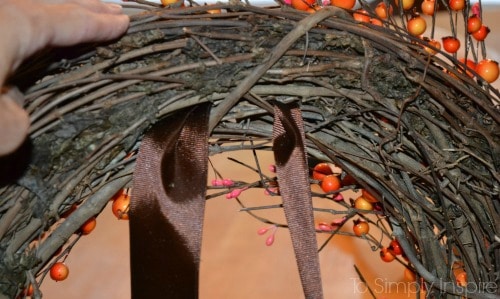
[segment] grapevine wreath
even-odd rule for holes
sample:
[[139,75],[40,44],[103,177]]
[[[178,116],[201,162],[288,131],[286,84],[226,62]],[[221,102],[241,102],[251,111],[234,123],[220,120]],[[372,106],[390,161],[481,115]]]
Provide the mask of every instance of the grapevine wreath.
[[[341,232],[368,240],[385,261],[400,260],[430,298],[498,298],[500,293],[500,201],[500,128],[499,93],[489,85],[498,77],[498,64],[487,56],[484,45],[489,28],[481,22],[481,5],[457,0],[395,1],[322,1],[293,0],[275,7],[261,8],[242,3],[203,5],[175,2],[161,5],[131,0],[127,6],[141,10],[132,16],[128,34],[113,43],[48,52],[27,64],[13,80],[25,94],[25,109],[31,114],[30,140],[17,152],[2,159],[0,208],[0,297],[14,298],[28,296],[42,297],[38,286],[48,274],[57,281],[65,277],[64,259],[80,236],[91,232],[96,217],[112,197],[117,201],[116,215],[131,222],[133,296],[139,298],[137,288],[150,289],[157,283],[155,276],[135,281],[134,274],[143,271],[134,261],[134,238],[142,238],[144,232],[158,233],[143,223],[159,221],[170,233],[157,248],[174,253],[165,262],[181,272],[164,274],[162,294],[191,294],[186,289],[196,290],[197,251],[201,226],[183,227],[183,210],[203,214],[203,209],[193,205],[194,200],[180,201],[179,197],[203,195],[203,200],[222,195],[239,201],[243,210],[268,225],[259,234],[283,226],[291,231],[305,297],[322,297],[316,254],[325,244],[316,244],[315,234],[329,234],[327,242]],[[276,162],[271,176],[263,173],[261,165],[246,165],[261,177],[255,182],[232,181],[221,175],[207,184],[205,173],[218,167],[207,163],[207,155],[237,150],[274,152]],[[269,196],[283,197],[283,202],[274,206],[246,207],[239,195],[253,188],[264,189]],[[450,35],[441,41],[434,37],[434,18],[439,8],[450,17]],[[284,208],[288,220],[285,224],[259,215],[259,209]],[[336,221],[315,223],[313,217],[319,212],[332,214]],[[369,235],[376,229],[392,240],[384,245]],[[351,202],[341,195],[348,189],[361,195]],[[311,205],[311,197],[328,205],[327,209]],[[468,28],[463,36],[457,36],[460,23]],[[180,185],[189,185],[188,191],[178,191]],[[153,267],[156,261],[140,261]],[[166,197],[168,203],[153,201]],[[192,180],[180,173],[193,174]],[[472,288],[481,284],[489,288]]]

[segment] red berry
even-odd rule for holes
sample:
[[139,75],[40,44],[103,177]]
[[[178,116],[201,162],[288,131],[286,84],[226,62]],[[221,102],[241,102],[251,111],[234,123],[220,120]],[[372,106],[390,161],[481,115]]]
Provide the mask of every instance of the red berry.
[[375,197],[370,193],[368,191],[364,189],[361,190],[362,196],[363,197],[369,202],[372,203],[378,202],[377,198]]
[[338,190],[341,186],[340,180],[337,176],[333,175],[329,175],[325,176],[321,183],[321,187],[324,192],[327,193],[333,192]]
[[481,19],[476,15],[472,15],[472,16],[468,18],[467,23],[467,32],[471,34],[476,32],[481,29],[482,23]]
[[472,34],[473,38],[477,40],[478,41],[484,41],[490,32],[490,30],[488,26],[482,25],[480,29],[474,33]]
[[69,270],[67,266],[64,263],[60,262],[55,262],[50,269],[50,276],[53,280],[57,281],[61,281],[66,279],[67,278],[69,274]]
[[349,174],[346,174],[342,180],[341,183],[342,186],[353,185],[357,185],[357,181]]
[[326,175],[330,175],[333,174],[331,168],[328,163],[326,163],[322,162],[324,163],[319,163],[314,167],[313,172],[313,179],[318,180],[323,180]]
[[70,215],[76,210],[78,206],[76,204],[72,204],[70,208],[61,215],[61,218],[66,218],[70,216],[68,215]]
[[491,83],[497,80],[499,76],[499,67],[498,62],[488,59],[484,59],[477,64],[476,69],[477,74],[483,78],[486,82]]
[[460,43],[459,39],[456,38],[451,36],[446,36],[448,37],[443,37],[442,40],[444,50],[448,52],[449,53],[456,53],[460,47]]
[[399,243],[396,239],[393,239],[390,243],[388,250],[394,255],[402,255],[403,251],[400,244]]

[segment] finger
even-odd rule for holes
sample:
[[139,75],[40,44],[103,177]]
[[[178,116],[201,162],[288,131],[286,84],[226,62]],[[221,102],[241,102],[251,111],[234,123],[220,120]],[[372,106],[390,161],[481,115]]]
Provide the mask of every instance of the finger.
[[76,9],[71,5],[63,5],[57,12],[57,16],[48,21],[52,36],[49,43],[53,46],[67,46],[85,42],[111,40],[116,38],[125,33],[129,25],[130,20],[128,16],[121,14],[105,14],[92,12],[80,9]]
[[122,14],[122,6],[115,3],[105,3],[99,0],[49,0],[51,4],[73,4],[78,5],[89,10],[93,12],[99,13],[112,14]]
[[0,155],[5,155],[13,152],[22,144],[28,134],[29,125],[30,123],[28,115],[25,110],[15,103],[11,98],[4,94],[5,95],[0,95]]

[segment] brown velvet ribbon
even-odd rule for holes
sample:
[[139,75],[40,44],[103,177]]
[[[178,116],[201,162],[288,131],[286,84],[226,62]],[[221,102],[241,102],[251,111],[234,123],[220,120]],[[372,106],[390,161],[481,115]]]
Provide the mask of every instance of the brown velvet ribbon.
[[[130,237],[132,292],[132,299],[167,298],[177,298],[181,299],[198,298],[198,283],[202,230],[207,178],[208,156],[208,128],[209,104],[202,104],[176,113],[157,124],[146,134],[142,142],[136,163],[130,211]],[[306,298],[322,298],[322,288],[311,198],[305,150],[303,123],[298,105],[276,103],[273,139],[278,179],[304,293]]]

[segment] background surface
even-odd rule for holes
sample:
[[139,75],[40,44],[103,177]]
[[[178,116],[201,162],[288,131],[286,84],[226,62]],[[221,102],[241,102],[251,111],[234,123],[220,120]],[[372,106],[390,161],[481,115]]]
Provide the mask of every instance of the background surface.
[[[244,213],[238,212],[239,207],[235,201],[222,198],[207,201],[203,241],[201,272],[200,298],[276,298],[301,298],[301,291],[288,231],[278,230],[274,246],[265,246],[265,236],[260,236],[255,232],[265,225]],[[54,299],[79,298],[105,299],[116,298],[126,299],[130,297],[129,252],[128,221],[118,221],[112,214],[110,204],[98,218],[97,227],[93,233],[82,238],[73,249],[66,261],[70,269],[69,278],[65,281],[56,283],[47,278],[42,285],[44,298]],[[377,252],[373,253],[366,241],[337,235],[320,255],[324,287],[326,298],[372,298],[354,270],[354,265],[358,266],[379,299],[388,298],[415,298],[415,287],[403,279],[403,268],[397,263],[388,264],[381,261]],[[500,28],[500,9],[496,6],[485,6],[484,22],[493,29],[488,41],[488,54],[491,59],[500,60],[497,50],[500,50],[500,34],[495,29]],[[255,174],[247,172],[245,168],[227,160],[227,156],[217,156],[210,158],[225,177],[249,181],[254,179]],[[256,191],[252,193],[245,192],[242,198],[248,206],[272,204],[273,200]],[[255,165],[251,155],[233,153],[229,155],[251,165]],[[263,215],[279,220],[284,216],[278,211],[266,211]],[[258,153],[264,165],[271,164],[270,153]],[[444,28],[448,28],[448,18],[441,18],[438,24]],[[324,215],[326,221],[331,221],[331,216]],[[440,34],[448,35],[447,30],[443,29]],[[351,229],[348,224],[345,229]]]

